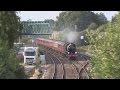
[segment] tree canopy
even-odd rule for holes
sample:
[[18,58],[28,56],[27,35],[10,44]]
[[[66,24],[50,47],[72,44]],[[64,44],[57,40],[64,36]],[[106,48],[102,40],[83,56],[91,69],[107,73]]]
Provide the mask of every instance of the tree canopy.
[[18,14],[14,11],[0,11],[0,79],[21,79],[26,78],[26,76],[23,69],[19,64],[18,60],[16,59],[16,55],[13,49],[12,50],[14,42],[18,37],[19,33],[19,32],[21,29],[19,18],[17,15]]
[[119,74],[120,68],[120,23],[119,25],[120,21],[120,13],[114,17],[116,17],[116,21],[115,19],[114,24],[113,22],[109,22],[109,23],[100,27],[96,30],[92,31],[92,30],[88,32],[89,44],[90,42],[89,51],[90,49],[92,53],[92,57],[91,64],[92,62],[92,67],[90,71],[91,75],[96,78],[103,79],[116,79],[120,78],[120,72]]
[[55,26],[55,30],[60,31],[64,29],[65,28],[69,28],[67,27],[74,29],[76,24],[77,26],[77,31],[81,31],[87,28],[88,28],[88,27],[91,23],[95,23],[98,27],[99,26],[103,24],[107,23],[107,19],[103,13],[97,14],[93,13],[95,12],[87,11],[63,11],[65,12],[61,12],[57,18],[56,25]]
[[0,11],[0,39],[3,40],[7,40],[8,42],[9,49],[10,48],[14,47],[13,46],[14,41],[18,38],[19,32],[21,29],[20,19],[16,14],[18,13],[15,11]]

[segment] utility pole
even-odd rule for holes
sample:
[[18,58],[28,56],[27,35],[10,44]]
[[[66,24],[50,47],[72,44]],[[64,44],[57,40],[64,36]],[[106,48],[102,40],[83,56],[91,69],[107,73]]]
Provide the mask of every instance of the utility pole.
[[75,25],[75,32],[77,32],[77,25]]
[[19,37],[19,44],[20,42],[20,35]]
[[32,46],[34,43],[34,41],[32,37]]

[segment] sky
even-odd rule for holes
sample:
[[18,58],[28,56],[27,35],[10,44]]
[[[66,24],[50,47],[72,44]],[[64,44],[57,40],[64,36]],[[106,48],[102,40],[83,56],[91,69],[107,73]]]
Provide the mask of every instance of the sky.
[[[50,19],[57,20],[56,17],[57,16],[59,16],[59,13],[63,11],[22,11],[18,13],[18,17],[19,15],[21,19],[21,21],[26,21],[30,19],[33,21],[44,21],[46,19]],[[95,11],[93,12],[98,13],[103,12],[109,21],[110,19],[111,21],[112,16],[113,16],[119,12],[116,11]]]

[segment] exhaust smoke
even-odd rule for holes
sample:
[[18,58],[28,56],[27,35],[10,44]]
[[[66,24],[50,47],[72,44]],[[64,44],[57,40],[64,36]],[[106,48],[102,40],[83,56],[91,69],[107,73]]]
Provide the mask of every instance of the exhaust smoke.
[[75,43],[78,37],[78,33],[77,32],[72,30],[73,29],[67,28],[66,29],[65,28],[63,32],[62,30],[61,36],[63,39],[63,41],[66,41],[70,43]]

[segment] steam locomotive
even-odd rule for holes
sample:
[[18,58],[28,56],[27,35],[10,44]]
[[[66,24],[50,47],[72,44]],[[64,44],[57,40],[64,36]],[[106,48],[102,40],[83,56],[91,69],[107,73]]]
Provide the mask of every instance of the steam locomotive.
[[76,45],[73,43],[69,43],[67,44],[63,42],[59,41],[57,41],[49,39],[42,38],[38,38],[35,40],[35,44],[42,46],[45,48],[47,48],[51,49],[60,54],[63,55],[67,56],[69,59],[74,59],[75,60],[77,56],[77,54]]
[[67,45],[67,54],[69,55],[67,55],[69,59],[76,59],[77,55],[76,45],[73,43],[71,43]]

